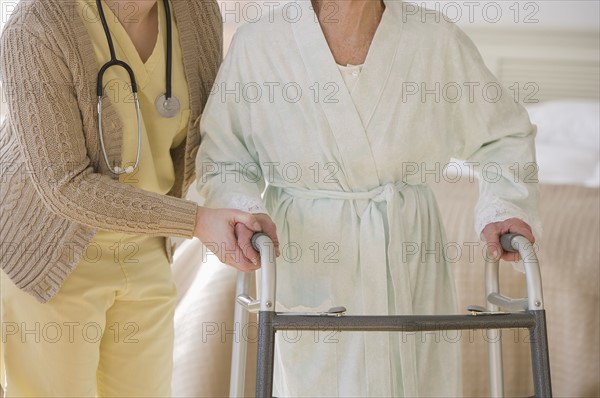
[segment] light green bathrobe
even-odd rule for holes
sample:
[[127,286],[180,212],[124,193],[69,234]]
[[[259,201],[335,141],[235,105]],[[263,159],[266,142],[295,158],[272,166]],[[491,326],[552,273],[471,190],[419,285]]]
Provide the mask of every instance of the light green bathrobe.
[[[386,9],[355,88],[349,93],[308,1],[299,1],[273,10],[258,22],[245,25],[237,32],[200,123],[203,140],[197,160],[200,192],[209,207],[234,207],[253,212],[268,212],[277,225],[283,255],[278,261],[278,311],[322,311],[334,306],[345,306],[350,314],[451,314],[457,312],[453,278],[443,251],[445,236],[434,196],[427,184],[443,177],[442,168],[453,157],[470,160],[485,172],[476,216],[478,234],[486,224],[516,216],[535,224],[536,192],[534,162],[534,128],[525,111],[488,71],[472,42],[456,26],[429,14],[409,12],[400,1],[386,1]],[[342,333],[325,331],[277,333],[275,396],[374,396],[460,396],[460,341],[455,333]]]

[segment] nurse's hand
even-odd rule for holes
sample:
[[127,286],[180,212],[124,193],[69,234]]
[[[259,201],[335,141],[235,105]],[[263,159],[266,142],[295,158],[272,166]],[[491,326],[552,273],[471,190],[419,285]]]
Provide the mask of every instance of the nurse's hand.
[[[250,271],[260,268],[260,255],[253,247],[251,243],[251,239],[255,231],[253,231],[243,224],[237,224],[235,230],[238,241],[238,245],[242,250],[248,265],[253,265],[248,267]],[[254,215],[259,222],[263,232],[267,234],[271,239],[275,248],[275,253],[277,257],[280,255],[279,248],[279,243],[276,231],[276,226],[269,216],[263,213]]]
[[235,231],[236,226],[240,225],[247,229],[253,233],[262,231],[261,225],[254,215],[239,210],[227,209],[211,209],[203,207],[198,207],[196,217],[196,222],[194,236],[201,240],[204,245],[216,255],[221,262],[232,266],[242,271],[248,271],[259,268],[250,262],[243,253],[238,241]]
[[517,218],[511,218],[505,221],[488,224],[483,230],[482,234],[487,244],[488,252],[488,256],[493,259],[496,258],[508,261],[519,261],[521,258],[518,253],[504,252],[500,243],[500,236],[509,233],[513,233],[520,234],[527,238],[531,243],[535,242],[531,227],[523,221]]

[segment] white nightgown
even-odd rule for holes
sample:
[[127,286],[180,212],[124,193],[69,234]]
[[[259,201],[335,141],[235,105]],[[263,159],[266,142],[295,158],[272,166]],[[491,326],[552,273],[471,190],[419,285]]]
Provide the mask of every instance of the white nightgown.
[[[476,169],[485,172],[476,213],[478,234],[489,223],[517,216],[531,224],[537,224],[535,178],[523,179],[534,160],[534,128],[526,112],[488,71],[472,42],[453,24],[430,17],[423,21],[419,13],[403,13],[403,2],[386,0],[386,9],[354,87],[350,93],[330,51],[309,1],[298,1],[273,10],[261,20],[238,29],[201,120],[202,144],[197,160],[199,189],[208,207],[234,207],[249,211],[268,213],[277,225],[282,254],[278,261],[277,311],[322,311],[334,306],[346,306],[348,314],[452,314],[457,312],[453,278],[442,249],[446,241],[436,202],[428,184],[437,178],[451,157],[471,160]],[[460,396],[460,346],[453,333],[341,333],[324,331],[277,333],[275,396],[373,396]],[[504,90],[499,98],[493,97],[493,88]]]

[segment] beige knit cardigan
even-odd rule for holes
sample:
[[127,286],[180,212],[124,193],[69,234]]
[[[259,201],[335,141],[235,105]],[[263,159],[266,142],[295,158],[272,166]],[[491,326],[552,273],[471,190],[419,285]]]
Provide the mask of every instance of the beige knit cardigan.
[[[18,287],[45,303],[52,298],[75,267],[98,229],[154,236],[193,237],[197,204],[182,198],[195,177],[195,158],[200,141],[198,122],[211,89],[222,58],[222,20],[216,0],[171,0],[180,37],[185,73],[189,86],[191,114],[186,140],[171,152],[177,177],[173,188],[166,196],[141,190],[120,182],[110,171],[102,158],[98,135],[96,82],[99,66],[88,34],[74,2],[58,0],[22,0],[5,27],[0,44],[0,74],[7,103],[8,117],[0,128],[0,246],[1,268]],[[120,164],[122,126],[113,105],[105,97],[103,109],[103,124],[107,154],[111,164]],[[170,257],[170,245],[167,241],[167,251]]]

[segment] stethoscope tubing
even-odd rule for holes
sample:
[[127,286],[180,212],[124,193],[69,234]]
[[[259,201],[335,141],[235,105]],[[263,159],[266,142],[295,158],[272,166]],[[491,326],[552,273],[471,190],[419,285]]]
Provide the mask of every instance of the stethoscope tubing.
[[103,83],[103,78],[106,71],[110,68],[114,66],[118,66],[123,68],[128,74],[130,78],[131,90],[133,94],[137,94],[138,92],[137,84],[134,73],[132,69],[126,62],[116,59],[108,62],[103,65],[100,69],[98,73],[97,86],[97,96],[102,97],[104,92]]
[[[96,89],[98,101],[97,109],[98,119],[98,126],[100,143],[104,159],[111,172],[118,175],[125,174],[132,174],[138,167],[140,162],[142,141],[141,124],[141,114],[138,93],[138,88],[134,73],[131,67],[125,62],[118,59],[116,53],[111,35],[103,8],[101,0],[96,0],[99,15],[107,41],[111,58],[109,62],[105,63],[98,72]],[[138,144],[135,165],[124,168],[118,166],[112,167],[109,162],[104,141],[104,137],[102,125],[102,100],[104,93],[103,79],[106,71],[110,68],[116,66],[123,68],[129,75],[136,113],[137,121]],[[172,72],[172,35],[171,12],[168,0],[163,0],[167,22],[167,32],[166,89],[165,97],[168,101],[172,96],[172,84],[171,80]]]
[[168,101],[172,96],[172,51],[173,53],[172,44],[172,35],[171,12],[170,6],[169,4],[169,0],[164,0],[163,2],[165,10],[166,22],[167,45],[166,64],[166,92],[165,96]]
[[98,121],[99,137],[103,155],[105,162],[113,174],[119,175],[126,174],[131,174],[138,168],[141,156],[142,137],[141,130],[141,112],[137,92],[133,93],[138,129],[138,141],[136,157],[136,161],[134,165],[123,168],[119,166],[111,167],[105,147],[103,130],[102,125],[102,96],[98,96],[98,106],[97,104]]

